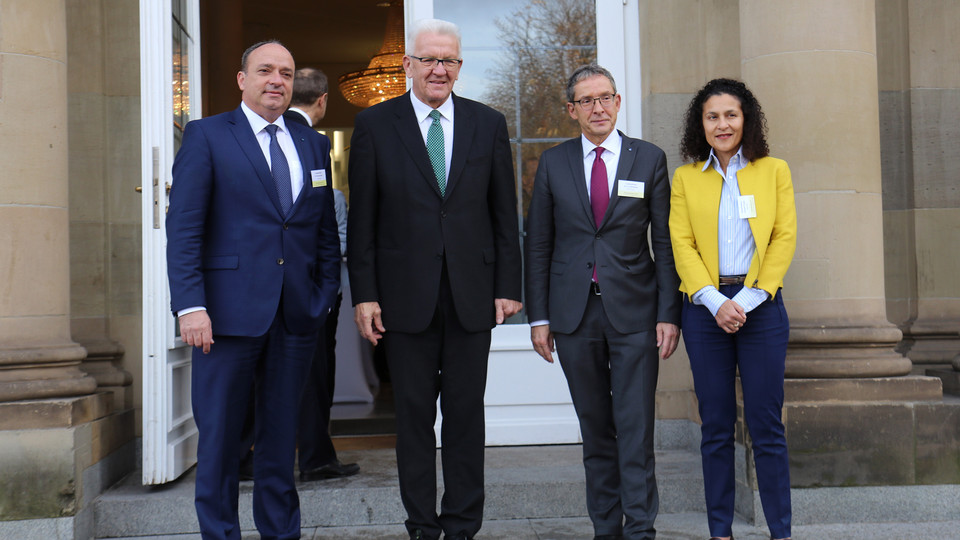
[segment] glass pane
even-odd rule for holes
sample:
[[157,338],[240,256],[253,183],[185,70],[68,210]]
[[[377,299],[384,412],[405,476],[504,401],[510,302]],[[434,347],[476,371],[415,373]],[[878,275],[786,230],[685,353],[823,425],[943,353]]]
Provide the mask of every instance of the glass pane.
[[[577,66],[596,61],[596,8],[594,0],[485,0],[481,2],[451,2],[447,0],[434,0],[434,16],[454,22],[461,27],[464,64],[455,87],[457,95],[484,102],[505,114],[514,154],[521,238],[525,235],[526,221],[535,174],[540,155],[545,150],[580,133],[578,125],[567,113],[564,91],[567,77]],[[525,312],[510,319],[509,323],[526,323]]]

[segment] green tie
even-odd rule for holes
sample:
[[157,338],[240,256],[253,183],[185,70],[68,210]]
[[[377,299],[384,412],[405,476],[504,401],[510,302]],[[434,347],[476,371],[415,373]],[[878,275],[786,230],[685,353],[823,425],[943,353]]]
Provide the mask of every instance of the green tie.
[[445,195],[446,180],[445,165],[444,136],[440,121],[441,114],[438,110],[434,109],[429,114],[433,121],[428,131],[427,138],[427,149],[435,174],[441,196]]

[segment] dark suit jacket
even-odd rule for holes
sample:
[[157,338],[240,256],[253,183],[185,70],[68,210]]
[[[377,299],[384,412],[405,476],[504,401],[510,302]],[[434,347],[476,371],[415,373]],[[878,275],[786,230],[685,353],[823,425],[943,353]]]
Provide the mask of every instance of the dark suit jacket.
[[[612,326],[622,334],[654,330],[657,322],[680,323],[679,279],[675,269],[668,228],[670,193],[664,152],[650,142],[624,137],[609,206],[600,227],[596,227],[586,186],[581,138],[572,139],[544,152],[539,163],[528,218],[526,245],[526,305],[530,321],[549,319],[552,332],[571,333],[578,327],[585,310],[593,268],[596,263],[604,310]],[[618,195],[620,180],[644,182],[644,197],[638,198]]]
[[304,116],[298,112],[294,111],[288,109],[283,115],[286,123],[295,122],[299,124],[307,127],[312,129],[312,127]]
[[385,329],[413,333],[425,330],[432,319],[437,302],[441,272],[445,258],[454,305],[462,327],[471,332],[487,330],[495,325],[494,298],[521,299],[521,270],[517,208],[511,152],[504,116],[483,104],[454,96],[454,132],[451,165],[445,196],[441,196],[408,93],[358,113],[351,142],[349,173],[351,210],[348,216],[348,264],[353,303],[379,301]]
[[[169,209],[166,220],[168,241],[167,260],[173,312],[195,306],[206,306],[215,335],[260,336],[269,329],[282,299],[287,331],[299,334],[318,331],[335,299],[339,285],[339,245],[330,179],[329,141],[311,129],[291,122],[286,123],[303,166],[304,186],[287,217],[283,218],[272,174],[242,109],[190,122],[185,128],[182,145],[175,159]],[[313,188],[310,170],[326,170],[327,186]]]

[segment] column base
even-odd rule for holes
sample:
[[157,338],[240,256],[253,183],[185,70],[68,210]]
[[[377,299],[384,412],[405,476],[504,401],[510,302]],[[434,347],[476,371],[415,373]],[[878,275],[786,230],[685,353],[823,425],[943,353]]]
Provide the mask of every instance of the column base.
[[932,369],[927,369],[925,373],[930,377],[938,377],[942,382],[944,394],[950,394],[956,396],[960,396],[960,372],[953,369],[943,368],[936,368]]
[[62,344],[17,348],[0,348],[0,402],[84,395],[96,392],[97,381],[79,369],[80,362],[86,355],[86,349],[72,342]]
[[114,407],[119,410],[133,407],[133,394],[130,387],[134,378],[130,373],[118,367],[117,362],[122,358],[124,351],[122,345],[113,341],[105,340],[99,340],[90,342],[80,341],[87,352],[87,357],[79,366],[82,371],[95,379],[98,386],[98,391],[110,392],[114,398]]
[[[91,538],[93,533],[92,502],[104,490],[136,467],[135,416],[133,409],[114,411],[112,407],[113,399],[107,392],[78,397],[0,403],[0,470],[5,471],[0,477],[0,531],[33,522],[38,527],[50,527],[50,518],[68,518],[75,538]],[[60,522],[58,528],[68,526]]]
[[922,368],[932,365],[951,363],[960,348],[960,337],[954,324],[952,328],[944,329],[922,328],[916,325],[904,331],[903,340],[896,349],[909,357],[914,366]]
[[785,377],[790,378],[867,378],[901,376],[909,374],[912,366],[910,360],[894,350],[902,337],[901,331],[892,324],[879,322],[875,325],[852,326],[816,325],[809,321],[799,321],[791,325],[789,346],[787,352]]
[[[791,484],[793,488],[960,484],[960,399],[943,398],[940,378],[910,376],[891,378],[856,379],[803,379],[786,381],[783,415],[790,460]],[[737,440],[746,447],[747,487],[757,489],[751,443],[741,414],[738,421]]]

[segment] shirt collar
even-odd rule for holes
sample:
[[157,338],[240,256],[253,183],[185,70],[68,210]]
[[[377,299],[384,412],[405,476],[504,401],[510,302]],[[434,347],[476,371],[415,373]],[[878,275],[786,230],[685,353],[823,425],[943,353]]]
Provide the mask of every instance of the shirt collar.
[[[733,156],[731,158],[727,168],[733,171],[738,171],[746,166],[746,162],[744,159],[742,152],[742,145],[738,149],[737,153]],[[720,163],[714,152],[712,147],[710,153],[701,170],[701,172],[705,171],[712,166],[720,171],[721,168]]]
[[307,121],[307,125],[312,127],[313,121],[311,117],[303,110],[293,106],[292,106],[287,110],[295,112],[299,114]]
[[[258,134],[269,124],[265,119],[248,107],[245,103],[241,102],[241,108],[247,119],[255,135]],[[277,125],[281,131],[287,132],[283,116],[281,114],[273,124]]]
[[605,151],[609,151],[617,155],[620,153],[622,142],[622,138],[618,130],[614,129],[600,145],[595,145],[594,143],[587,139],[585,135],[581,134],[581,142],[583,154],[583,158],[587,159],[588,155],[598,146],[602,146]]
[[[409,92],[410,97],[418,123],[423,123],[433,109],[423,102],[414,95],[413,91]],[[452,92],[447,100],[436,109],[440,111],[442,117],[452,121],[454,112],[453,97]]]

